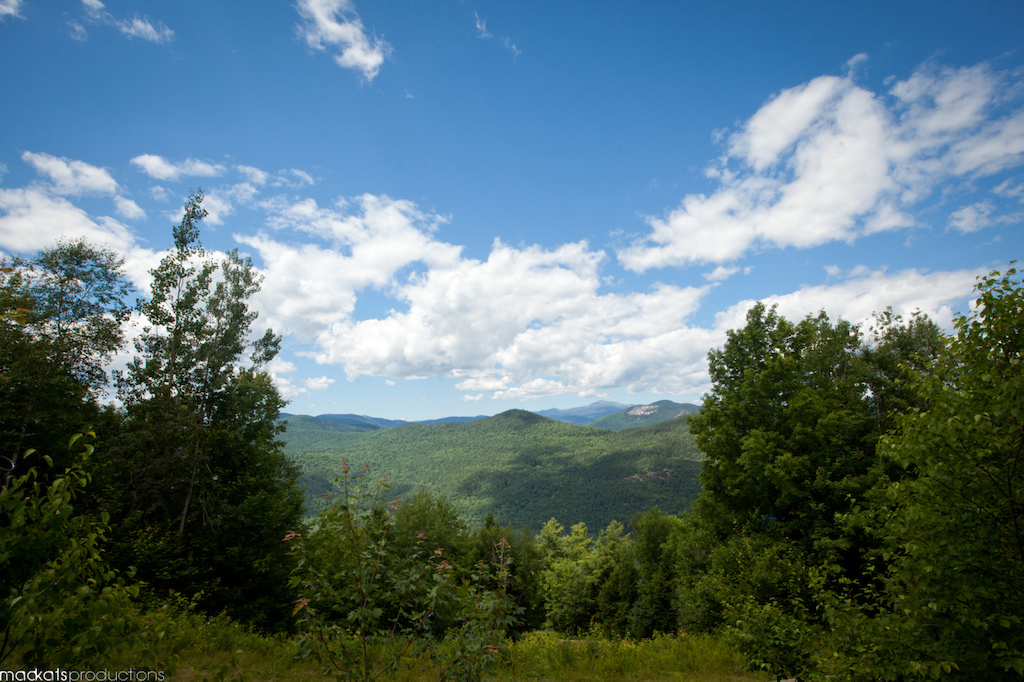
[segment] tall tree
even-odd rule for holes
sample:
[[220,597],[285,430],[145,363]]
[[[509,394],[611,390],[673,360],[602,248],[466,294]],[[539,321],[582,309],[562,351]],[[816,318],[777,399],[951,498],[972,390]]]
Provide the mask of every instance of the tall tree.
[[729,332],[725,347],[708,354],[713,387],[699,414],[690,418],[694,438],[707,457],[702,474],[702,491],[694,507],[702,531],[691,536],[711,541],[706,558],[690,564],[691,572],[679,579],[677,601],[684,618],[708,626],[716,617],[727,623],[736,644],[756,666],[783,676],[798,676],[808,669],[824,630],[811,581],[815,572],[829,577],[824,592],[848,581],[866,581],[865,552],[879,541],[838,520],[893,471],[878,457],[877,442],[899,412],[918,403],[903,384],[911,367],[920,366],[940,345],[941,334],[935,325],[919,314],[906,323],[888,311],[879,316],[867,341],[858,327],[842,320],[832,322],[824,312],[793,324],[760,303],[749,311],[745,328]]
[[975,308],[955,319],[955,333],[928,371],[915,374],[912,386],[928,409],[913,409],[898,419],[898,429],[881,440],[880,452],[901,474],[849,515],[852,526],[864,528],[879,541],[880,577],[844,609],[833,610],[838,664],[866,680],[920,677],[978,680],[1024,678],[1024,331],[1024,289],[1019,272],[1012,269],[979,278]]
[[206,259],[199,238],[199,223],[206,216],[201,190],[189,197],[180,225],[173,227],[174,247],[152,272],[152,295],[137,305],[148,324],[135,342],[136,356],[118,378],[119,394],[125,406],[125,431],[119,447],[131,465],[118,474],[116,466],[109,467],[113,478],[127,477],[107,488],[127,490],[121,502],[121,516],[128,539],[123,560],[140,566],[140,576],[156,587],[194,593],[203,591],[209,608],[228,608],[243,617],[284,613],[264,606],[286,581],[288,559],[279,539],[302,522],[296,469],[288,463],[276,438],[282,429],[276,423],[283,402],[264,367],[277,354],[280,340],[270,329],[254,342],[249,339],[257,313],[249,309],[249,298],[260,289],[260,278],[250,260],[230,251],[219,263]]
[[724,536],[741,527],[794,542],[816,562],[837,559],[836,552],[853,557],[846,533],[835,524],[835,514],[849,510],[850,501],[871,487],[877,475],[876,443],[896,411],[911,404],[900,382],[906,365],[920,362],[917,358],[934,353],[942,336],[935,324],[919,315],[906,324],[888,310],[879,320],[873,339],[865,341],[858,327],[842,320],[833,323],[824,312],[793,324],[759,302],[749,311],[745,328],[729,332],[725,347],[708,354],[713,388],[699,414],[690,418],[692,432],[707,458],[702,475],[703,488],[695,510]]

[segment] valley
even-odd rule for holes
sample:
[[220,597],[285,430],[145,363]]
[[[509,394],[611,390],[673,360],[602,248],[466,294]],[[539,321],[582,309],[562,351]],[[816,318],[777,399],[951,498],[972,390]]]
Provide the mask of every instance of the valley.
[[333,482],[345,460],[353,467],[369,465],[372,478],[387,477],[392,493],[401,498],[424,489],[457,505],[470,527],[481,525],[490,514],[500,524],[538,529],[552,517],[567,525],[584,522],[594,534],[613,520],[623,522],[654,506],[669,514],[686,513],[699,491],[698,478],[702,462],[684,415],[698,408],[664,401],[637,411],[633,405],[597,417],[591,426],[569,423],[519,409],[469,421],[383,425],[370,418],[355,415],[289,416],[283,438],[288,456],[302,467],[308,515],[317,514],[337,491]]

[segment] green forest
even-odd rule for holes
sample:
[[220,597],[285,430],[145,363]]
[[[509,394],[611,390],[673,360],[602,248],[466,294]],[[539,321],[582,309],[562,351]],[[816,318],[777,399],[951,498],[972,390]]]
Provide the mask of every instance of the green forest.
[[[63,241],[29,259],[9,259],[0,271],[0,476],[0,669],[124,669],[169,671],[182,679],[216,678],[461,679],[1003,679],[1024,677],[1024,374],[1024,287],[1015,268],[978,278],[975,303],[948,335],[922,314],[903,319],[887,309],[864,328],[820,312],[795,321],[760,303],[708,358],[712,387],[699,412],[650,426],[617,431],[559,423],[519,409],[465,424],[410,424],[371,431],[299,417],[280,418],[285,404],[266,370],[282,339],[261,327],[249,303],[261,284],[254,265],[235,251],[213,260],[201,248],[202,192],[191,195],[166,256],[151,271],[150,293],[135,300],[119,255],[81,241]],[[146,322],[131,335],[134,354],[124,370],[110,372],[111,359],[128,346],[128,320],[134,313]],[[102,403],[106,385],[116,390],[117,406]]]
[[595,532],[615,519],[622,522],[655,506],[674,514],[688,511],[699,490],[700,455],[685,419],[676,419],[640,429],[613,431],[559,422],[522,410],[512,410],[496,416],[467,423],[410,424],[371,431],[356,432],[322,419],[288,417],[283,438],[288,456],[301,467],[308,513],[320,512],[338,490],[333,483],[344,461],[369,465],[372,472],[391,481],[393,493],[403,498],[423,489],[452,501],[470,526],[480,526],[489,515],[515,527],[528,526],[537,530],[552,517],[585,523]]

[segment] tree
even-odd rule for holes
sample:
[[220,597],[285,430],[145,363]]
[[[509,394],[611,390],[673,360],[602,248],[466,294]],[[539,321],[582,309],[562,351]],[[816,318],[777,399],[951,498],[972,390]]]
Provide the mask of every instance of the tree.
[[121,326],[129,314],[125,299],[131,288],[122,271],[123,259],[110,250],[96,248],[81,240],[63,241],[41,252],[32,260],[15,259],[6,264],[0,277],[0,309],[17,312],[0,319],[0,435],[4,444],[4,455],[14,463],[27,447],[54,453],[63,462],[63,436],[95,425],[99,415],[98,399],[107,379],[103,366],[123,347],[124,337]]
[[[819,588],[827,592],[848,581],[871,581],[865,573],[869,552],[880,540],[837,520],[893,472],[876,450],[879,439],[901,411],[919,404],[904,383],[912,368],[922,366],[939,346],[940,330],[922,315],[905,322],[889,310],[878,316],[868,341],[857,326],[842,320],[832,322],[824,311],[793,324],[759,302],[749,311],[745,328],[728,332],[725,346],[708,354],[713,387],[699,414],[690,417],[690,428],[707,459],[702,472],[702,490],[694,507],[700,532],[691,532],[708,554],[679,580],[677,598],[683,617],[707,627],[729,623],[735,640],[759,668],[787,675],[800,674],[809,664],[822,627],[811,582],[812,570],[829,579]],[[736,585],[746,586],[745,594],[737,594]]]
[[106,383],[107,378],[104,367],[124,345],[123,323],[128,319],[130,311],[126,301],[133,288],[123,275],[124,258],[111,250],[92,246],[84,240],[58,242],[53,248],[42,250],[30,264],[29,289],[34,305],[33,315],[39,334],[52,340],[60,363],[76,378],[95,392]]
[[936,677],[978,680],[1024,676],[1024,361],[1024,294],[1019,273],[1014,268],[978,279],[976,304],[970,312],[955,319],[955,333],[926,372],[915,373],[912,385],[925,408],[916,407],[898,419],[898,429],[881,440],[880,452],[902,475],[884,485],[847,517],[852,527],[863,528],[882,545],[875,555],[881,578],[854,599],[831,604],[838,664],[865,678]]
[[793,542],[806,553],[811,564],[832,561],[848,563],[847,571],[860,571],[856,563],[859,553],[833,519],[873,485],[878,475],[876,449],[878,439],[896,411],[907,406],[901,363],[912,363],[934,351],[940,334],[934,324],[919,315],[906,325],[889,311],[879,317],[878,330],[869,344],[864,341],[858,327],[842,320],[833,323],[823,311],[794,325],[760,303],[749,311],[745,328],[729,332],[725,348],[708,353],[713,388],[699,414],[690,417],[691,432],[708,458],[702,473],[702,491],[694,508],[700,517],[723,537],[743,528]]
[[232,250],[218,263],[206,258],[199,240],[199,223],[205,215],[200,190],[189,198],[180,224],[173,229],[174,247],[152,271],[152,294],[136,306],[148,323],[135,343],[136,355],[118,379],[119,395],[124,404],[124,431],[106,466],[107,490],[124,492],[118,501],[123,563],[138,565],[140,576],[155,589],[204,594],[202,604],[212,609],[228,608],[233,615],[267,622],[285,616],[282,599],[270,606],[283,587],[290,562],[279,538],[301,525],[301,496],[297,487],[297,472],[283,454],[277,419],[284,403],[264,367],[278,353],[280,339],[269,330],[254,342],[249,337],[257,313],[249,309],[249,298],[260,289],[260,277],[250,261]]

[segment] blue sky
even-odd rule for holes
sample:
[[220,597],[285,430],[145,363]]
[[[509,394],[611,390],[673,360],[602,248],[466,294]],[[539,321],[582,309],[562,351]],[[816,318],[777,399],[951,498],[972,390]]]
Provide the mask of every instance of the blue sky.
[[819,311],[863,323],[888,306],[905,315],[919,308],[947,327],[954,313],[968,307],[975,278],[1020,257],[1024,206],[1024,4],[1017,2],[473,2],[364,2],[339,0],[174,2],[0,0],[0,251],[24,256],[70,235],[120,250],[142,293],[191,189],[202,186],[210,214],[203,226],[203,245],[213,253],[239,247],[265,274],[258,322],[284,334],[284,350],[272,369],[292,413],[352,413],[407,419],[571,406],[603,399],[642,404],[665,398],[696,403],[707,389],[706,355],[759,299],[775,304],[790,319]]

